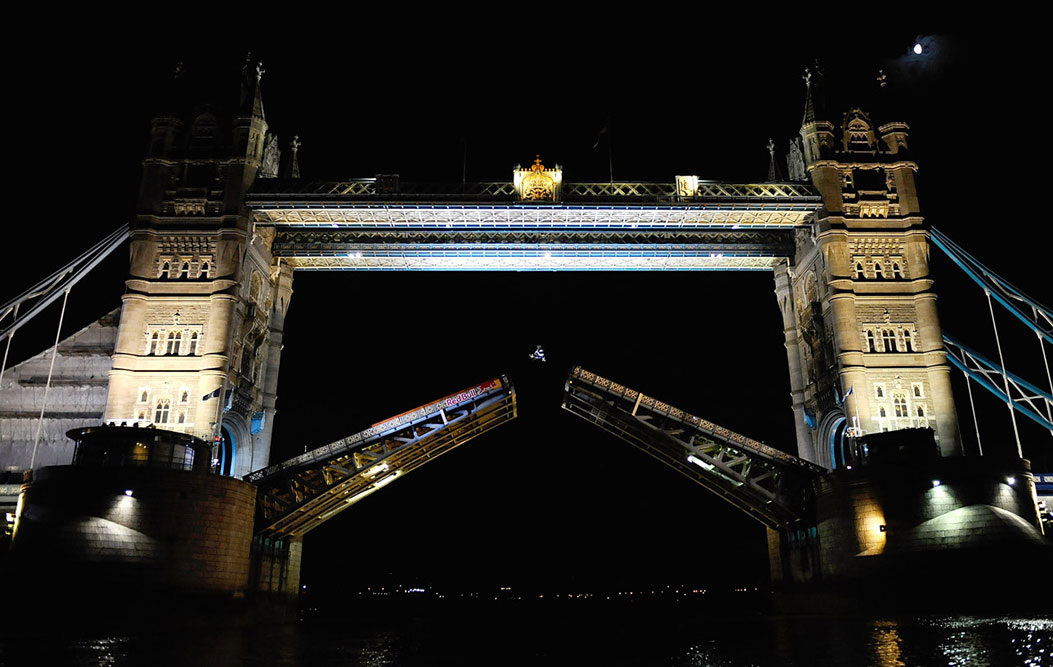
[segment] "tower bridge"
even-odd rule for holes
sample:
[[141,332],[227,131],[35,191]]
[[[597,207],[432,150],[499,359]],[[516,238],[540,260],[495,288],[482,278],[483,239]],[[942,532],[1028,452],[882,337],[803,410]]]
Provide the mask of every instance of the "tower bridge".
[[[851,466],[865,459],[862,436],[925,428],[934,442],[910,477],[910,508],[924,503],[930,470],[949,470],[965,499],[951,510],[983,525],[1041,533],[1023,485],[1006,492],[995,478],[1030,478],[1025,463],[983,471],[982,462],[932,464],[927,455],[959,460],[962,448],[930,266],[930,231],[919,208],[907,125],[894,119],[873,119],[861,108],[848,109],[839,126],[816,115],[809,88],[799,140],[791,146],[790,165],[797,182],[729,183],[676,174],[669,182],[574,183],[538,158],[503,182],[444,184],[403,182],[396,174],[351,180],[301,181],[295,139],[286,178],[278,178],[281,153],[263,112],[260,68],[245,68],[243,104],[228,131],[209,110],[189,119],[165,112],[153,120],[136,217],[129,227],[130,263],[121,312],[74,336],[107,343],[97,361],[109,363],[107,389],[61,419],[44,417],[53,376],[76,392],[75,371],[54,365],[60,345],[54,348],[43,395],[29,391],[46,360],[34,359],[6,370],[19,386],[0,385],[6,466],[20,470],[70,462],[73,453],[62,437],[69,428],[109,423],[171,431],[217,443],[239,505],[253,508],[257,561],[284,575],[259,587],[287,592],[297,567],[288,548],[316,526],[398,476],[516,416],[516,394],[504,377],[381,423],[366,431],[271,466],[271,446],[285,325],[296,271],[467,271],[770,270],[787,358],[797,455],[749,439],[580,368],[567,381],[564,408],[637,446],[726,499],[769,528],[773,567],[792,579],[855,572],[852,557],[884,552],[886,528],[896,526],[891,544],[903,553],[926,548],[944,516],[882,515],[881,506],[896,506],[901,478],[891,474],[868,486],[850,475]],[[66,283],[51,280],[0,308],[7,338],[18,327],[18,305]],[[253,492],[236,489],[239,477],[252,482]]]

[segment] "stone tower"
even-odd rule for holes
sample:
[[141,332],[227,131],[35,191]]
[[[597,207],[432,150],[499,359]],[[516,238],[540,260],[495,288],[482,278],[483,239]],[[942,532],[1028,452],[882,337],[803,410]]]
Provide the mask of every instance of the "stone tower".
[[863,109],[852,108],[845,113],[839,130],[817,113],[811,76],[806,75],[807,99],[801,133],[806,168],[824,203],[810,229],[798,229],[795,260],[776,269],[776,291],[784,321],[799,448],[802,457],[832,468],[851,462],[852,435],[921,427],[933,428],[943,456],[961,454],[958,426],[929,267],[929,245],[915,185],[917,165],[910,156],[908,126],[900,121],[877,125]]
[[[153,120],[130,246],[130,271],[122,307],[105,414],[106,421],[134,423],[189,433],[218,443],[216,456],[224,474],[241,475],[268,464],[284,318],[291,299],[292,268],[271,256],[269,239],[256,234],[243,200],[263,165],[267,128],[260,87],[263,68],[249,57],[243,67],[239,107],[232,122],[224,123],[208,105],[186,115],[174,104]],[[175,85],[179,86],[181,71],[177,69]]]

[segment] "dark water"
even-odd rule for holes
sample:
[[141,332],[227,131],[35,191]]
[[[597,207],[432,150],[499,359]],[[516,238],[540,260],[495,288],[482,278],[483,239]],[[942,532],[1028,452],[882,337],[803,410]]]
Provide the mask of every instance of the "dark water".
[[349,620],[309,620],[287,625],[220,630],[185,630],[158,628],[133,634],[109,633],[91,635],[60,631],[37,635],[6,636],[0,639],[0,665],[299,665],[379,667],[393,665],[618,665],[716,667],[776,665],[810,667],[833,666],[1052,666],[1053,618],[1034,616],[937,616],[870,619],[850,616],[743,616],[717,617],[677,613],[676,609],[605,612],[568,609],[551,610],[497,608],[464,612],[365,616]]

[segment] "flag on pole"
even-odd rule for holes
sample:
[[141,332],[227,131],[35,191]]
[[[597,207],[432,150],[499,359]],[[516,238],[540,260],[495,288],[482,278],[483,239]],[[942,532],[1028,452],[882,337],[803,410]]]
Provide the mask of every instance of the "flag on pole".
[[212,398],[219,398],[221,391],[221,387],[218,387],[212,392],[203,396],[201,400],[206,401]]

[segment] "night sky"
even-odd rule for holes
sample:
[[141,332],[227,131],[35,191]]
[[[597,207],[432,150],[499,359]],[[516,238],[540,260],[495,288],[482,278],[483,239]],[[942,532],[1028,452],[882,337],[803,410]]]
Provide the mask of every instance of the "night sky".
[[[7,53],[8,169],[7,258],[0,270],[6,300],[133,216],[140,166],[160,88],[172,64],[181,58],[202,101],[213,100],[222,113],[237,93],[239,68],[248,49],[264,61],[263,98],[267,119],[285,150],[294,133],[301,137],[300,166],[305,179],[365,177],[384,172],[415,180],[510,180],[512,168],[540,155],[546,165],[561,163],[567,181],[607,180],[608,152],[594,146],[601,128],[609,128],[615,180],[672,180],[676,173],[748,183],[766,178],[770,136],[783,154],[801,124],[804,68],[818,59],[826,73],[829,119],[836,123],[851,104],[911,125],[923,211],[930,222],[1040,301],[1051,302],[1039,204],[1028,201],[1048,175],[1048,141],[1030,116],[1032,89],[1023,85],[1043,62],[1022,48],[999,51],[980,30],[945,31],[930,24],[826,37],[809,27],[796,34],[774,21],[768,35],[745,23],[704,24],[671,16],[618,23],[579,17],[548,30],[510,29],[515,17],[496,18],[485,30],[372,14],[319,32],[273,18],[264,37],[216,46],[224,32],[215,24],[175,38],[144,29],[142,37],[64,27],[31,52]],[[765,580],[767,567],[762,526],[657,462],[559,409],[563,379],[575,363],[782,449],[795,450],[781,323],[768,273],[347,273],[297,273],[285,337],[272,461],[297,454],[503,372],[518,388],[520,418],[412,473],[307,536],[303,580],[308,586],[336,579],[356,587],[384,574],[438,584],[598,586],[684,582],[694,585],[736,585]],[[933,262],[944,328],[993,356],[994,343],[983,295],[940,255]],[[71,333],[119,305],[127,255],[123,250],[73,293],[64,333]],[[1045,382],[1036,341],[998,313],[1009,366],[1038,384]],[[1014,449],[1007,410],[977,394],[985,451]],[[1038,469],[1053,470],[1053,437],[1021,417],[1025,453]],[[16,335],[15,362],[46,347],[55,332],[53,323]],[[955,393],[967,451],[974,440],[964,383]],[[889,74],[889,91],[880,98],[874,80],[879,67]],[[537,343],[549,352],[546,365],[526,359]],[[919,35],[928,49],[921,58],[907,55]]]

